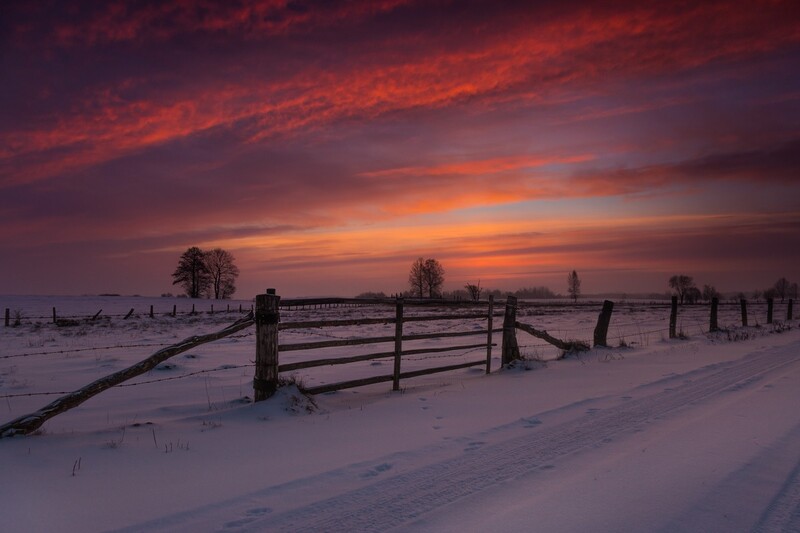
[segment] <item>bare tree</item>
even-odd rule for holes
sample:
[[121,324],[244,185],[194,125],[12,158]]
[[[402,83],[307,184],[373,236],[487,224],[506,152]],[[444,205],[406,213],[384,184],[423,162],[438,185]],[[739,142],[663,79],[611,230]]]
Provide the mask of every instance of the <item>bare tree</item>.
[[210,296],[216,299],[225,299],[231,297],[236,290],[235,285],[236,278],[239,276],[239,270],[235,263],[234,256],[229,252],[220,248],[216,248],[205,253],[205,264],[211,281],[207,289]]
[[568,286],[568,293],[575,303],[576,302],[581,292],[581,281],[578,276],[577,272],[574,270],[568,274],[567,278]]
[[711,301],[714,298],[719,298],[719,293],[714,286],[710,285],[704,285],[702,293],[702,298],[707,301]]
[[194,298],[199,298],[207,289],[210,285],[211,281],[205,260],[205,254],[199,247],[191,247],[184,252],[181,256],[177,267],[172,275],[173,279],[173,285],[179,284],[183,286],[184,290],[189,297]]
[[471,284],[469,283],[464,286],[468,293],[470,298],[474,301],[479,301],[481,294],[482,290],[480,286],[480,279],[477,284]]
[[408,280],[412,296],[425,297],[426,291],[428,297],[441,296],[441,291],[444,280],[444,269],[436,259],[424,259],[420,256],[412,265],[409,275]]
[[435,259],[427,259],[424,264],[424,282],[430,298],[441,297],[445,271],[441,264]]
[[782,304],[789,293],[790,288],[791,284],[785,277],[781,277],[774,285],[775,295],[781,299]]
[[412,295],[420,298],[424,296],[425,282],[424,272],[425,268],[425,260],[421,257],[414,261],[410,270],[408,280]]
[[687,290],[695,286],[692,276],[682,275],[674,275],[669,280],[669,285],[676,293],[682,305],[686,296]]
[[684,297],[687,304],[696,304],[702,297],[702,293],[696,286],[692,286],[686,289]]

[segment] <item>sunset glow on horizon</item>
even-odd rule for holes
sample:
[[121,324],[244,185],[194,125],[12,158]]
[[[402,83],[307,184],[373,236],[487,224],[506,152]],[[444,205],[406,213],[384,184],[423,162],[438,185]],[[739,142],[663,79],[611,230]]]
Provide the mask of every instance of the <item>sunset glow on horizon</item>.
[[479,281],[483,287],[506,290],[543,285],[564,294],[567,271],[578,270],[584,293],[664,293],[671,274],[685,273],[722,291],[765,289],[781,277],[800,279],[800,5],[791,0],[682,2],[484,1],[347,0],[327,2],[296,0],[112,2],[9,2],[0,9],[1,119],[0,124],[0,294],[176,293],[170,276],[181,253],[192,246],[232,251],[241,270],[236,298],[249,298],[271,286],[287,297],[405,291],[409,267],[416,257],[436,257],[446,269],[446,291]]

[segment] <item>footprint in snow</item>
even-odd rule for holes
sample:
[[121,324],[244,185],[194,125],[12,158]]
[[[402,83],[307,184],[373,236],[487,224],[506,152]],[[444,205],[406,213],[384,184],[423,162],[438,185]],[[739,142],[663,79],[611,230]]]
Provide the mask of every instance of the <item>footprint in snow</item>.
[[530,417],[532,418],[524,418],[522,419],[523,423],[523,427],[528,428],[532,428],[542,424],[541,420],[535,417]]
[[468,444],[464,449],[465,452],[469,452],[474,451],[480,448],[487,443],[483,442],[485,441],[476,441],[468,443]]
[[377,476],[382,473],[389,471],[393,465],[389,463],[383,463],[374,467],[368,471],[359,476],[363,478],[368,478]]

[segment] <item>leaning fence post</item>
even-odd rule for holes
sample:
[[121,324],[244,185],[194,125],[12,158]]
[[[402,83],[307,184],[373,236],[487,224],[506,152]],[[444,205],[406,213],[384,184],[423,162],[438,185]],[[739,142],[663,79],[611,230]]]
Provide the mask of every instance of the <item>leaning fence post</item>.
[[785,320],[789,321],[793,319],[793,299],[789,299],[787,309],[787,319]]
[[594,331],[594,346],[607,346],[607,334],[610,322],[614,304],[609,300],[605,300]]
[[773,322],[774,298],[768,298],[767,301],[767,324],[772,324]]
[[742,326],[746,327],[747,325],[748,327],[747,308],[747,302],[744,298],[740,300],[741,306],[741,312]]
[[516,337],[516,322],[517,298],[513,296],[508,296],[506,303],[503,326],[503,339],[501,363],[504,367],[513,361],[520,359],[520,352]]
[[278,306],[281,298],[275,294],[275,289],[267,289],[267,293],[256,295],[255,321],[256,325],[256,349],[254,387],[254,402],[262,401],[272,396],[277,389],[278,377],[278,325],[280,318]]
[[671,307],[669,323],[669,339],[676,338],[677,317],[678,305],[678,296],[672,296],[671,301]]
[[718,308],[719,300],[717,297],[713,297],[711,301],[710,324],[709,331],[714,332],[718,331]]
[[399,385],[401,364],[402,350],[403,318],[403,298],[397,298],[396,303],[396,317],[395,340],[394,366],[393,373],[393,391],[399,391]]
[[493,295],[490,295],[488,301],[488,308],[487,331],[487,346],[486,369],[486,374],[490,374],[491,370],[492,345],[493,325],[493,315],[494,299]]

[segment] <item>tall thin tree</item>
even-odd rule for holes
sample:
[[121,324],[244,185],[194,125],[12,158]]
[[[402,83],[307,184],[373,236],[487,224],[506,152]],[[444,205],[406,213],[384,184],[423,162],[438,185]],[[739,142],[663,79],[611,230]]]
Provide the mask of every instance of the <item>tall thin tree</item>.
[[575,269],[572,272],[568,273],[567,279],[568,285],[567,289],[570,296],[576,303],[581,291],[581,281]]
[[178,265],[172,275],[173,279],[173,285],[180,284],[188,296],[192,298],[199,298],[208,288],[211,280],[209,274],[205,261],[205,254],[199,247],[190,247],[181,255]]
[[231,297],[235,290],[235,282],[239,275],[239,269],[235,264],[234,256],[229,252],[220,248],[216,248],[205,253],[205,264],[211,280],[208,290],[210,295],[217,299],[225,299]]
[[424,296],[425,282],[424,272],[425,268],[425,261],[421,256],[413,262],[409,273],[408,280],[412,295],[421,298]]
[[444,281],[444,277],[445,271],[441,264],[435,259],[426,259],[424,265],[423,274],[425,286],[428,292],[429,298],[440,297],[442,292],[442,288]]

